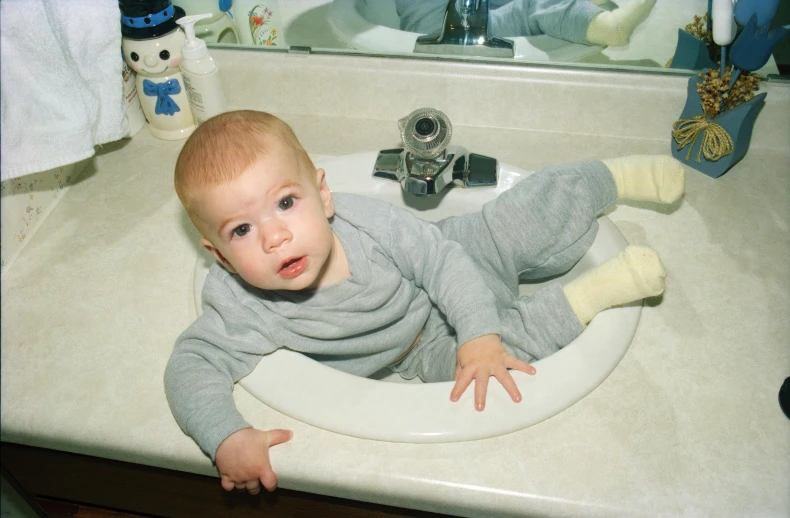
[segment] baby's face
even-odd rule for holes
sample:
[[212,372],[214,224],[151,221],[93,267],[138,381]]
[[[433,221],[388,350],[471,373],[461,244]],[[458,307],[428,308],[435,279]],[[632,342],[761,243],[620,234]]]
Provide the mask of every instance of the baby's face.
[[293,290],[312,289],[337,282],[332,276],[339,270],[332,265],[339,255],[335,249],[340,247],[327,220],[334,214],[331,194],[325,182],[323,170],[309,171],[299,164],[295,154],[279,144],[266,155],[262,157],[237,178],[220,186],[203,189],[193,196],[192,201],[198,225],[204,237],[200,242],[232,273],[237,273],[249,284],[265,290]]

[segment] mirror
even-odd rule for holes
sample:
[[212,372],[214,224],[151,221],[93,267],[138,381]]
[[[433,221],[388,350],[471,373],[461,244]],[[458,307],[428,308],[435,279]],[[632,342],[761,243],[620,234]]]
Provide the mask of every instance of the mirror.
[[[173,0],[189,14],[211,12],[216,15],[201,24],[203,32],[198,35],[212,46],[286,50],[292,47],[310,47],[312,52],[348,53],[454,59],[531,64],[542,63],[599,67],[611,70],[633,70],[690,74],[688,69],[670,68],[678,42],[678,32],[707,11],[707,0],[489,0],[491,33],[505,40],[512,48],[509,55],[500,57],[494,53],[460,52],[471,48],[457,45],[419,45],[425,33],[438,33],[442,28],[449,0]],[[601,25],[593,35],[602,41],[592,44],[579,42],[595,31],[588,21],[591,15],[602,11],[620,17],[620,28],[633,26],[630,38],[615,35],[610,23]],[[764,67],[756,72],[762,76],[781,75],[780,68],[787,74],[786,64],[778,63],[773,56]],[[789,2],[782,2],[772,26],[790,23]],[[548,13],[561,14],[561,19],[533,9],[538,4],[549,6]],[[481,4],[481,0],[456,0],[456,6]],[[473,14],[464,18],[464,23],[476,23]],[[785,38],[783,55],[790,44],[790,38]],[[529,8],[529,16],[521,16]],[[570,24],[569,19],[582,20]],[[783,49],[777,46],[776,56]]]

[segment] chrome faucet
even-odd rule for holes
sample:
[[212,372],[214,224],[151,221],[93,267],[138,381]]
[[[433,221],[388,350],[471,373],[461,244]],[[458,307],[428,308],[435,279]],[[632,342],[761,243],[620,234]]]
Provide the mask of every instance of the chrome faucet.
[[449,0],[446,10],[442,27],[438,33],[418,37],[415,45],[414,52],[423,53],[457,54],[493,57],[514,57],[514,46],[512,41],[488,36],[490,7],[488,0]]
[[425,196],[437,194],[450,184],[457,182],[464,187],[487,186],[496,185],[498,177],[496,159],[468,152],[460,146],[449,146],[452,130],[449,119],[441,111],[429,108],[422,108],[413,112],[398,122],[404,147],[379,151],[374,168],[374,176],[398,181],[404,191],[416,196]]

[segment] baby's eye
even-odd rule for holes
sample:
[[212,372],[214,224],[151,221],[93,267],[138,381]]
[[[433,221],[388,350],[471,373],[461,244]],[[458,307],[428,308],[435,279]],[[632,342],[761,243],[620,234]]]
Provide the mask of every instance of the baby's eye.
[[159,53],[159,55],[160,59],[165,60],[169,59],[170,55],[169,51],[165,50],[164,50]]
[[130,55],[131,60],[135,62],[137,62],[139,59],[139,57],[137,53],[136,52],[132,52]]
[[233,231],[233,235],[238,237],[242,237],[247,234],[251,230],[249,224],[243,224],[236,227]]
[[287,210],[291,208],[293,206],[294,202],[294,198],[290,196],[284,198],[280,201],[278,206],[279,210]]

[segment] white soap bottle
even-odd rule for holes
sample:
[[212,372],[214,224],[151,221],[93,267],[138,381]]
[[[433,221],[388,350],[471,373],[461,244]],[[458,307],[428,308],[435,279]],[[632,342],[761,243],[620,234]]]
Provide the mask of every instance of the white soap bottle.
[[210,13],[197,15],[185,16],[176,21],[184,30],[186,38],[182,46],[182,59],[180,66],[184,81],[188,99],[198,125],[210,118],[226,111],[226,100],[217,64],[209,54],[205,42],[195,36],[194,25],[197,21],[212,17]]

